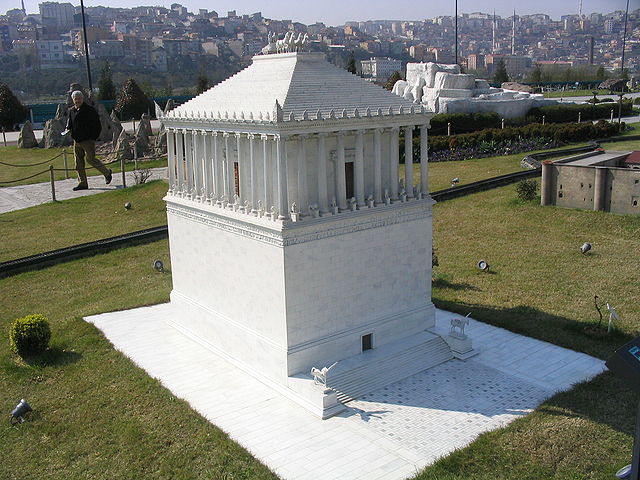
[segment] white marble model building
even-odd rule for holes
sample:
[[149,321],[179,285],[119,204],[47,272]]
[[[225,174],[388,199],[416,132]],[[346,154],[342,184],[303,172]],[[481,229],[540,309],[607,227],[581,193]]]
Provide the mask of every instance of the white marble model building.
[[[427,161],[427,128],[433,113],[326,62],[323,54],[294,52],[255,56],[252,65],[162,117],[168,136],[170,190],[166,196],[173,282],[171,300],[183,313],[173,323],[185,333],[193,335],[232,362],[325,419],[343,409],[340,403],[453,357],[443,338],[428,331],[435,323],[431,292],[432,200],[428,194]],[[414,185],[412,135],[420,134],[420,176]],[[404,131],[404,166],[399,165],[399,132]]]
[[429,63],[408,63],[406,81],[398,80],[394,86],[393,93],[417,104],[424,104],[427,108],[436,113],[462,113],[495,112],[504,118],[515,118],[525,116],[531,108],[558,104],[557,100],[544,98],[543,94],[536,94],[491,87],[486,79],[477,79],[471,74],[462,74],[459,65]]

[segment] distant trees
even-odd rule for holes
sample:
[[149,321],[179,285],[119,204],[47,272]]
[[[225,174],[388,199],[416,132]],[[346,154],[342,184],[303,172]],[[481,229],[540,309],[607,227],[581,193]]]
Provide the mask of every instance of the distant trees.
[[0,83],[0,127],[1,127],[7,130],[13,130],[14,126],[26,118],[28,114],[28,110],[13,93],[9,87],[5,83]]
[[392,90],[394,85],[398,80],[402,80],[402,76],[399,71],[395,71],[395,72],[391,74],[384,86],[384,88],[388,90]]
[[357,68],[356,64],[355,55],[353,51],[352,51],[347,61],[346,70],[349,72],[353,74],[357,74]]
[[118,95],[115,107],[114,108],[118,113],[122,120],[128,120],[133,118],[138,119],[140,118],[142,114],[147,113],[152,107],[151,102],[133,78],[129,78],[125,83]]
[[110,65],[108,60],[103,67],[100,78],[98,84],[98,90],[99,88],[98,97],[99,100],[114,100],[116,97],[116,89],[112,79],[112,74]]
[[504,60],[500,59],[496,65],[496,69],[493,76],[493,82],[499,84],[506,83],[504,82],[509,82],[509,78],[504,61]]
[[542,72],[540,67],[537,63],[534,68],[532,70],[530,74],[530,82],[537,83],[541,82],[542,80]]
[[197,78],[196,90],[196,94],[200,94],[207,90],[210,86],[210,83],[208,78],[204,72],[200,72],[200,73]]

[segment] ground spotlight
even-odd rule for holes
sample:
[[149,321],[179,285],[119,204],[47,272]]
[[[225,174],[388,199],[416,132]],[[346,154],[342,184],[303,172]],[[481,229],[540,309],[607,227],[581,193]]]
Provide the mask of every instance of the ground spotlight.
[[21,400],[11,413],[10,418],[11,423],[14,425],[18,423],[22,423],[26,420],[24,418],[28,413],[32,412],[32,409],[25,399],[21,399]]
[[480,270],[484,272],[488,272],[490,267],[489,268],[489,264],[484,260],[480,260],[477,265]]
[[632,465],[627,465],[616,472],[615,477],[619,479],[628,479],[630,478]]
[[590,243],[586,243],[586,241],[580,248],[582,254],[586,254],[587,252],[591,250],[592,246]]
[[128,210],[132,208],[132,204],[130,202],[126,202],[124,205],[124,207],[127,211]]
[[160,260],[155,260],[153,265],[155,270],[159,272],[164,272],[164,266],[162,261]]

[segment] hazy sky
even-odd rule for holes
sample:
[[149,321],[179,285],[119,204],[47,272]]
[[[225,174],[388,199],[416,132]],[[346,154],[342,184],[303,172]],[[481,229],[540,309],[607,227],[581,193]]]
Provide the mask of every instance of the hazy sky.
[[[453,15],[455,6],[454,0],[433,0],[429,1],[411,0],[369,0],[365,1],[333,0],[287,0],[227,0],[220,1],[202,0],[84,0],[85,6],[107,5],[115,7],[130,7],[140,5],[163,5],[168,7],[172,3],[180,3],[192,11],[204,8],[217,11],[221,16],[225,16],[227,11],[235,9],[238,15],[261,11],[265,17],[279,19],[290,19],[308,24],[320,21],[330,25],[338,25],[350,20],[359,21],[375,19],[418,20],[440,15]],[[495,10],[498,15],[510,16],[515,8],[517,14],[545,13],[556,19],[565,14],[578,13],[579,0],[541,0],[525,2],[518,0],[458,0],[458,13],[489,12]],[[584,14],[595,12],[606,13],[616,10],[625,10],[626,0],[582,0]],[[8,9],[20,7],[20,0],[0,0],[0,12],[4,14]],[[38,0],[25,0],[25,6],[28,13],[38,13]],[[640,0],[629,0],[630,11],[640,7]],[[79,0],[66,0],[75,5],[79,5]]]

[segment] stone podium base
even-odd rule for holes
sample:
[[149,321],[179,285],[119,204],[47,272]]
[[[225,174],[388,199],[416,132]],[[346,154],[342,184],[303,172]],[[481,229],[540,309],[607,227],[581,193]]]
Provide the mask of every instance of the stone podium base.
[[480,352],[476,349],[473,349],[472,340],[468,337],[466,335],[462,336],[458,336],[448,335],[444,339],[451,349],[454,358],[465,360],[474,356]]

